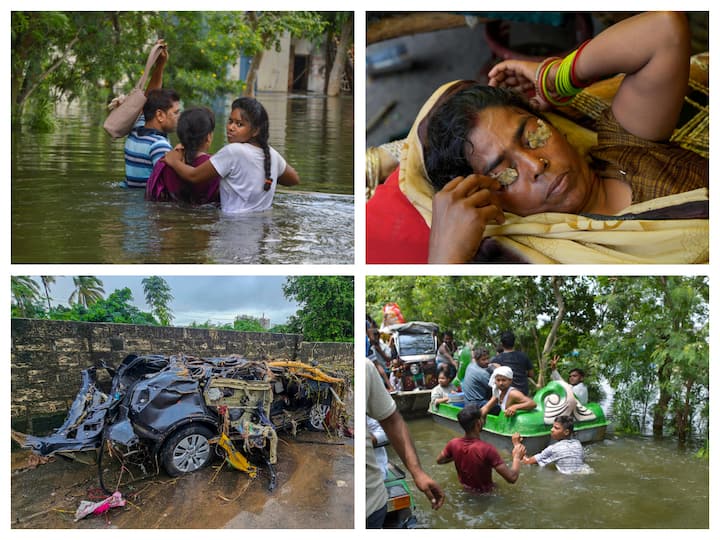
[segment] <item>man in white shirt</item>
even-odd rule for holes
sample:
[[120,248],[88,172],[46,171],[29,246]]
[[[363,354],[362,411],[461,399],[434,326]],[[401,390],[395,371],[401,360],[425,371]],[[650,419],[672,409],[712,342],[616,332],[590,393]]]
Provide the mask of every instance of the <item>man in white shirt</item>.
[[[584,371],[579,368],[573,368],[569,373],[567,382],[572,386],[573,393],[581,404],[585,405],[588,401],[588,390],[584,382]],[[552,370],[551,375],[552,380],[556,380],[565,381],[556,369],[557,363],[560,357],[556,354],[549,363]]]

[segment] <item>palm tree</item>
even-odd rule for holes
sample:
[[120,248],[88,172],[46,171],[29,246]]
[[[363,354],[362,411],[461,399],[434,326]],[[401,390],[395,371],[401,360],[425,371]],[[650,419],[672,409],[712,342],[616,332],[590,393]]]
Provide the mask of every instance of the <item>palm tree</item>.
[[157,276],[151,276],[142,280],[146,301],[151,308],[151,312],[157,317],[161,325],[165,326],[169,326],[173,318],[172,312],[170,310],[168,305],[174,298],[170,292],[170,288],[166,281],[161,277]]
[[38,285],[30,276],[11,276],[11,294],[15,301],[15,305],[18,315],[25,317],[33,313],[35,304],[40,301],[41,292]]
[[70,296],[68,300],[69,304],[77,303],[87,307],[92,304],[103,298],[104,291],[102,281],[94,276],[78,276],[73,278],[75,289]]
[[50,298],[49,293],[50,285],[56,283],[56,278],[53,276],[40,276],[45,293],[45,297],[47,302],[48,312],[51,310]]

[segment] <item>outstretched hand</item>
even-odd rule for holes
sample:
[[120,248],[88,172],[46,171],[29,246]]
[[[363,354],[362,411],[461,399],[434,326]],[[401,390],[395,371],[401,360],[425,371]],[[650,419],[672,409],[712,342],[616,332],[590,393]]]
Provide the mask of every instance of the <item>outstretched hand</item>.
[[442,489],[437,482],[428,475],[428,474],[421,470],[413,478],[416,485],[425,495],[431,503],[433,509],[436,510],[440,508],[444,503],[445,495]]
[[472,260],[479,248],[488,222],[504,223],[505,217],[497,196],[500,184],[497,180],[483,175],[473,174],[466,177],[457,177],[451,181],[433,197],[432,210],[432,224],[430,234],[428,263],[434,264],[447,263],[464,263]]

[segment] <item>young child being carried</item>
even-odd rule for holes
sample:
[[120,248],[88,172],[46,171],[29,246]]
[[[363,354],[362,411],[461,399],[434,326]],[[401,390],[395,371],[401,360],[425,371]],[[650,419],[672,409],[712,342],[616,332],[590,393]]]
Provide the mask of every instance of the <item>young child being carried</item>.
[[191,182],[205,183],[220,175],[220,199],[222,211],[228,213],[238,213],[262,211],[271,207],[277,184],[292,186],[299,184],[299,177],[297,173],[274,148],[269,146],[269,121],[267,113],[261,103],[253,98],[243,97],[233,101],[227,127],[228,144],[215,154],[207,161],[196,167],[191,166],[183,161],[183,149],[180,144],[172,151],[167,153],[163,159],[171,167],[183,178]]

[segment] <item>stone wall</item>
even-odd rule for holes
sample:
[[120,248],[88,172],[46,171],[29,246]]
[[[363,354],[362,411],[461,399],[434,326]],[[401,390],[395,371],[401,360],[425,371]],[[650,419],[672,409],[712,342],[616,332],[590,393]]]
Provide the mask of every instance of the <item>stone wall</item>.
[[[80,371],[89,367],[100,365],[103,361],[109,366],[115,367],[129,354],[156,354],[171,355],[181,353],[205,357],[239,355],[249,359],[296,360],[313,363],[324,369],[340,373],[349,381],[353,381],[353,343],[307,343],[297,334],[252,333],[203,329],[20,319],[11,319],[11,420],[16,425],[31,425],[32,417],[65,413],[71,404],[80,385]],[[104,369],[97,373],[103,377]]]

